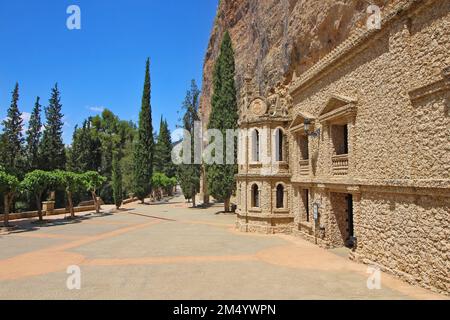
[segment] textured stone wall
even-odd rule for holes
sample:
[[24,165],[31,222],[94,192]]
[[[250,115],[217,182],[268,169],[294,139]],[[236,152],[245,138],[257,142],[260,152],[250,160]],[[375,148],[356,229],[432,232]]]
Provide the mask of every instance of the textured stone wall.
[[[351,256],[359,261],[376,264],[408,281],[449,294],[450,227],[450,2],[435,0],[401,0],[399,10],[388,11],[382,30],[369,32],[363,29],[348,38],[339,47],[303,73],[294,72],[290,83],[289,120],[285,122],[256,119],[251,124],[267,130],[264,145],[273,154],[272,134],[276,128],[283,127],[286,131],[289,161],[276,169],[273,163],[266,165],[248,163],[240,166],[238,183],[246,195],[239,208],[238,228],[244,231],[277,232],[293,232],[325,247],[343,246],[347,237],[346,194],[353,194],[354,232],[358,243]],[[300,171],[300,149],[297,140],[302,130],[289,132],[290,122],[305,116],[315,118],[314,130],[320,130],[320,136],[308,136],[310,169],[308,176]],[[333,143],[342,144],[336,137],[336,124],[348,126],[348,155],[339,160],[348,167],[336,174],[336,149]],[[282,210],[275,209],[276,185],[281,182],[285,184],[287,207]],[[261,209],[251,210],[251,187],[254,182],[261,185]],[[302,189],[310,189],[311,222],[306,222],[302,198]],[[312,203],[320,204],[318,221],[312,221]],[[241,103],[241,119],[247,119],[247,103]],[[296,62],[290,61],[292,70],[297,70]],[[248,140],[244,150],[251,153]],[[271,101],[270,94],[265,96],[267,101]]]
[[[449,244],[450,234],[450,128],[449,105],[450,84],[447,69],[450,65],[450,1],[423,1],[417,8],[409,11],[408,15],[400,15],[379,33],[341,58],[292,95],[294,99],[293,117],[305,111],[317,117],[334,95],[356,99],[357,112],[353,119],[349,118],[349,175],[341,177],[333,176],[331,160],[334,150],[332,143],[330,124],[317,122],[317,128],[321,129],[320,138],[309,138],[312,167],[312,174],[306,178],[293,170],[293,180],[310,187],[315,199],[321,203],[322,224],[324,228],[323,239],[328,247],[337,243],[336,231],[340,224],[335,218],[333,202],[334,189],[342,194],[354,193],[355,203],[355,234],[359,241],[354,255],[361,261],[377,264],[411,282],[446,293],[450,292]],[[298,153],[295,143],[290,153]]]
[[355,231],[358,237],[358,246],[357,253],[362,261],[379,265],[413,283],[418,283],[424,287],[435,288],[444,292],[450,292],[450,242],[450,199],[446,198],[400,194],[378,193],[362,193],[361,205],[363,209],[362,216],[358,218]]
[[[214,64],[219,52],[223,33],[228,30],[232,38],[236,61],[236,83],[239,92],[242,87],[245,73],[251,74],[252,80],[262,95],[266,95],[269,90],[280,82],[289,82],[294,73],[301,74],[348,37],[355,28],[363,26],[368,16],[366,12],[368,2],[364,0],[345,0],[341,1],[325,0],[221,0],[219,6],[205,57],[202,93],[200,105],[203,121],[206,126],[211,111],[212,79]],[[400,0],[373,0],[369,4],[376,4],[382,8]]]
[[[430,179],[448,179],[450,165],[448,160],[450,127],[448,92],[431,96],[423,100],[412,102],[408,93],[415,88],[435,82],[442,78],[441,71],[450,65],[449,19],[448,14],[450,4],[437,1],[438,5],[417,16],[403,19],[373,40],[356,55],[349,57],[300,94],[294,97],[294,115],[304,110],[316,116],[333,94],[356,98],[358,107],[354,131],[349,133],[352,142],[350,146],[353,152],[354,176],[367,180],[387,179],[391,180]],[[329,126],[318,126],[323,129],[320,139],[310,139],[310,151],[316,177],[330,177],[330,154],[334,151],[331,145]],[[426,61],[423,52],[427,52]],[[424,16],[428,17],[426,25]]]

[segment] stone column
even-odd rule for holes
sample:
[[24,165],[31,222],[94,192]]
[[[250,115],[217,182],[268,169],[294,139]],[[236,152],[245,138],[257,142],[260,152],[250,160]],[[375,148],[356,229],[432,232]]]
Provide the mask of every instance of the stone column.
[[45,201],[47,202],[42,202],[42,211],[45,212],[45,216],[48,216],[53,215],[55,206],[55,201]]
[[94,203],[96,212],[99,212],[101,209],[101,199],[100,197],[96,197],[96,201],[95,205]]

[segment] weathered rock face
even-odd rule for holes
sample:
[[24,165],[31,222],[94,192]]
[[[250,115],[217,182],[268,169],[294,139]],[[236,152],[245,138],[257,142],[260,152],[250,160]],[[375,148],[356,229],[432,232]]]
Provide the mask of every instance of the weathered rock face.
[[212,91],[212,77],[215,59],[218,55],[223,33],[228,30],[233,41],[236,60],[236,83],[239,91],[242,85],[245,72],[251,76],[256,86],[262,94],[266,94],[268,90],[279,82],[289,82],[294,73],[300,74],[346,39],[353,29],[364,26],[368,17],[367,8],[369,4],[376,4],[381,8],[399,0],[377,0],[368,2],[364,0],[246,0],[221,0],[212,32],[205,60],[201,104],[202,118],[206,122],[209,117],[211,107],[210,102]]

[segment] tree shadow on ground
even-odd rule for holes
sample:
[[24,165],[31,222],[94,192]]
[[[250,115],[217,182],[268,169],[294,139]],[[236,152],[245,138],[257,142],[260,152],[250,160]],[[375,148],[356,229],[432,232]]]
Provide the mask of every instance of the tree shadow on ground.
[[113,209],[112,209],[108,211],[103,215],[100,216],[110,216],[114,214],[112,213],[118,213],[127,212],[135,210],[135,208],[118,208],[120,209],[115,208]]
[[44,219],[42,222],[35,218],[34,219],[22,220],[11,222],[10,228],[9,226],[7,230],[2,229],[2,226],[0,226],[0,235],[10,235],[23,233],[37,231],[42,229],[55,227],[69,225],[75,225],[94,218],[100,218],[110,216],[114,214],[108,213],[89,213],[91,214],[82,215],[73,217],[67,216],[63,218],[53,219]]
[[176,220],[172,219],[166,218],[155,216],[147,215],[139,213],[133,212],[128,213],[128,214],[137,216],[149,218],[154,219],[167,221],[172,222],[176,222]]
[[209,203],[204,203],[196,206],[195,208],[200,209],[207,209],[212,207],[217,204],[215,203],[211,203],[211,202]]
[[215,212],[215,215],[225,215],[232,216],[237,214],[234,212],[227,212],[223,211],[222,211]]
[[150,202],[139,203],[139,205],[148,206],[155,206],[166,205],[171,204],[169,205],[176,204],[183,204],[187,202],[179,201],[170,202],[172,201],[162,200],[164,201]]

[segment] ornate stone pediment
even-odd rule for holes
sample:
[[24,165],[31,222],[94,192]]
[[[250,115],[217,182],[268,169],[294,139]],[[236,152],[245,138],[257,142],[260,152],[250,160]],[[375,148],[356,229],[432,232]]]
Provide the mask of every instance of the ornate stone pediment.
[[326,121],[330,121],[336,119],[355,115],[357,107],[356,106],[357,100],[352,98],[347,97],[338,95],[333,95],[328,101],[326,105],[322,109],[319,114],[319,121],[323,122]]
[[289,128],[290,131],[293,132],[298,132],[304,130],[304,124],[306,119],[310,120],[314,122],[315,118],[314,116],[306,112],[300,112],[300,113],[296,115]]
[[247,90],[243,91],[240,110],[240,119],[239,121],[240,125],[247,123],[278,121],[287,122],[291,120],[289,113],[290,106],[292,105],[292,100],[288,92],[287,87],[280,84],[270,90],[266,96],[262,96],[258,94],[248,94]]

